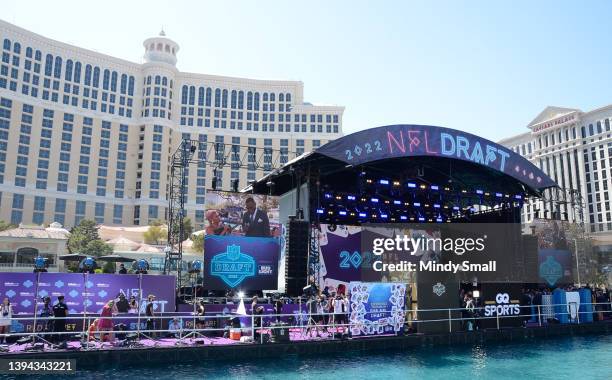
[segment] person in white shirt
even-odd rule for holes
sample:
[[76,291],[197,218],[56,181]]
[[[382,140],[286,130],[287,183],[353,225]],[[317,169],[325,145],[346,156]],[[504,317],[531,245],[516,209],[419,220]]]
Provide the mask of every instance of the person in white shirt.
[[182,333],[182,322],[180,318],[176,317],[175,317],[170,321],[168,329],[168,337],[179,338]]
[[0,306],[0,333],[2,336],[2,343],[6,345],[6,334],[10,334],[10,329],[12,322],[12,306],[9,300],[6,296]]

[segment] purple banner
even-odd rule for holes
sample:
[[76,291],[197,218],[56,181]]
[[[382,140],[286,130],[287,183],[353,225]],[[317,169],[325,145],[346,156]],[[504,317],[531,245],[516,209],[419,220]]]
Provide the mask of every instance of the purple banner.
[[247,290],[276,290],[278,286],[278,259],[280,247],[278,238],[206,235],[205,239],[204,260],[205,269],[204,288],[212,290],[236,289]]
[[[4,297],[8,297],[12,305],[15,314],[33,314],[35,307],[34,302],[35,298],[42,306],[41,298],[50,296],[53,304],[57,303],[57,296],[63,295],[70,314],[82,313],[85,309],[88,313],[99,313],[106,302],[117,297],[120,292],[124,294],[129,298],[132,294],[138,298],[139,286],[139,275],[60,273],[41,273],[37,282],[37,275],[33,273],[2,273],[0,283],[0,294]],[[142,275],[142,295],[146,299],[147,295],[152,294],[156,295],[155,308],[157,312],[175,311],[175,283],[177,279],[173,276],[151,275]],[[140,302],[141,311],[144,312],[145,302]]]

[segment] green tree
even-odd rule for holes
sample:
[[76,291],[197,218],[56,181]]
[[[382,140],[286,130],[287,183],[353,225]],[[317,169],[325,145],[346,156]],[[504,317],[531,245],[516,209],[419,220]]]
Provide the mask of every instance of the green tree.
[[88,256],[98,257],[105,255],[109,255],[113,253],[113,248],[100,239],[96,240],[89,241],[82,251],[80,252]]
[[114,263],[110,262],[106,262],[102,267],[102,272],[105,273],[111,273],[111,274],[115,272],[115,267]]
[[91,220],[83,219],[78,226],[73,227],[70,232],[71,234],[68,240],[68,249],[70,253],[83,253],[87,246],[89,242],[96,240],[100,240],[97,227],[95,222]]
[[192,247],[194,251],[195,252],[199,253],[204,251],[204,234],[199,234],[201,235],[192,235],[191,238],[193,242],[193,243]]
[[184,218],[183,221],[183,235],[182,239],[183,241],[188,239],[191,236],[193,232],[193,226],[190,218]]
[[[190,218],[185,217],[183,220],[183,233],[181,237],[182,241],[186,240],[192,235],[193,231],[193,226]],[[176,227],[174,227],[173,231],[176,232]]]
[[163,228],[159,225],[150,225],[147,231],[143,235],[145,243],[150,244],[160,244],[161,241],[165,241],[167,237],[167,230]]
[[17,225],[9,223],[3,222],[5,221],[0,221],[0,231],[3,231],[18,227],[17,226]]

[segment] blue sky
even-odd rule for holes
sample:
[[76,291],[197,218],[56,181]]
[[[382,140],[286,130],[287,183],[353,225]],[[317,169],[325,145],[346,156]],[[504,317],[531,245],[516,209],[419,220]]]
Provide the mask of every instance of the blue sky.
[[316,104],[345,105],[344,132],[349,133],[376,126],[399,123],[432,124],[463,130],[494,140],[527,131],[526,126],[547,104],[589,110],[612,103],[612,2],[608,1],[417,1],[145,1],[23,1],[3,4],[0,18],[49,37],[140,63],[143,52],[142,41],[164,27],[168,36],[180,44],[178,68],[184,71],[265,79],[300,80],[304,82],[306,100]]

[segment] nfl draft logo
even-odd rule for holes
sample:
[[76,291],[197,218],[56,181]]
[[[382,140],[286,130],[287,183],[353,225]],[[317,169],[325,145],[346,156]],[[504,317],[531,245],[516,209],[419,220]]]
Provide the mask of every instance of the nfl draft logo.
[[246,277],[255,276],[255,261],[252,256],[241,252],[239,245],[230,245],[226,247],[226,252],[215,255],[211,261],[211,275],[219,277],[222,280],[231,288],[235,287],[241,283]]
[[540,277],[544,279],[550,286],[554,286],[559,279],[563,277],[563,268],[561,264],[552,256],[548,256],[545,262],[542,263],[539,268],[539,273]]
[[443,295],[446,291],[446,289],[445,285],[439,282],[434,285],[433,286],[433,293],[437,295],[439,297]]

